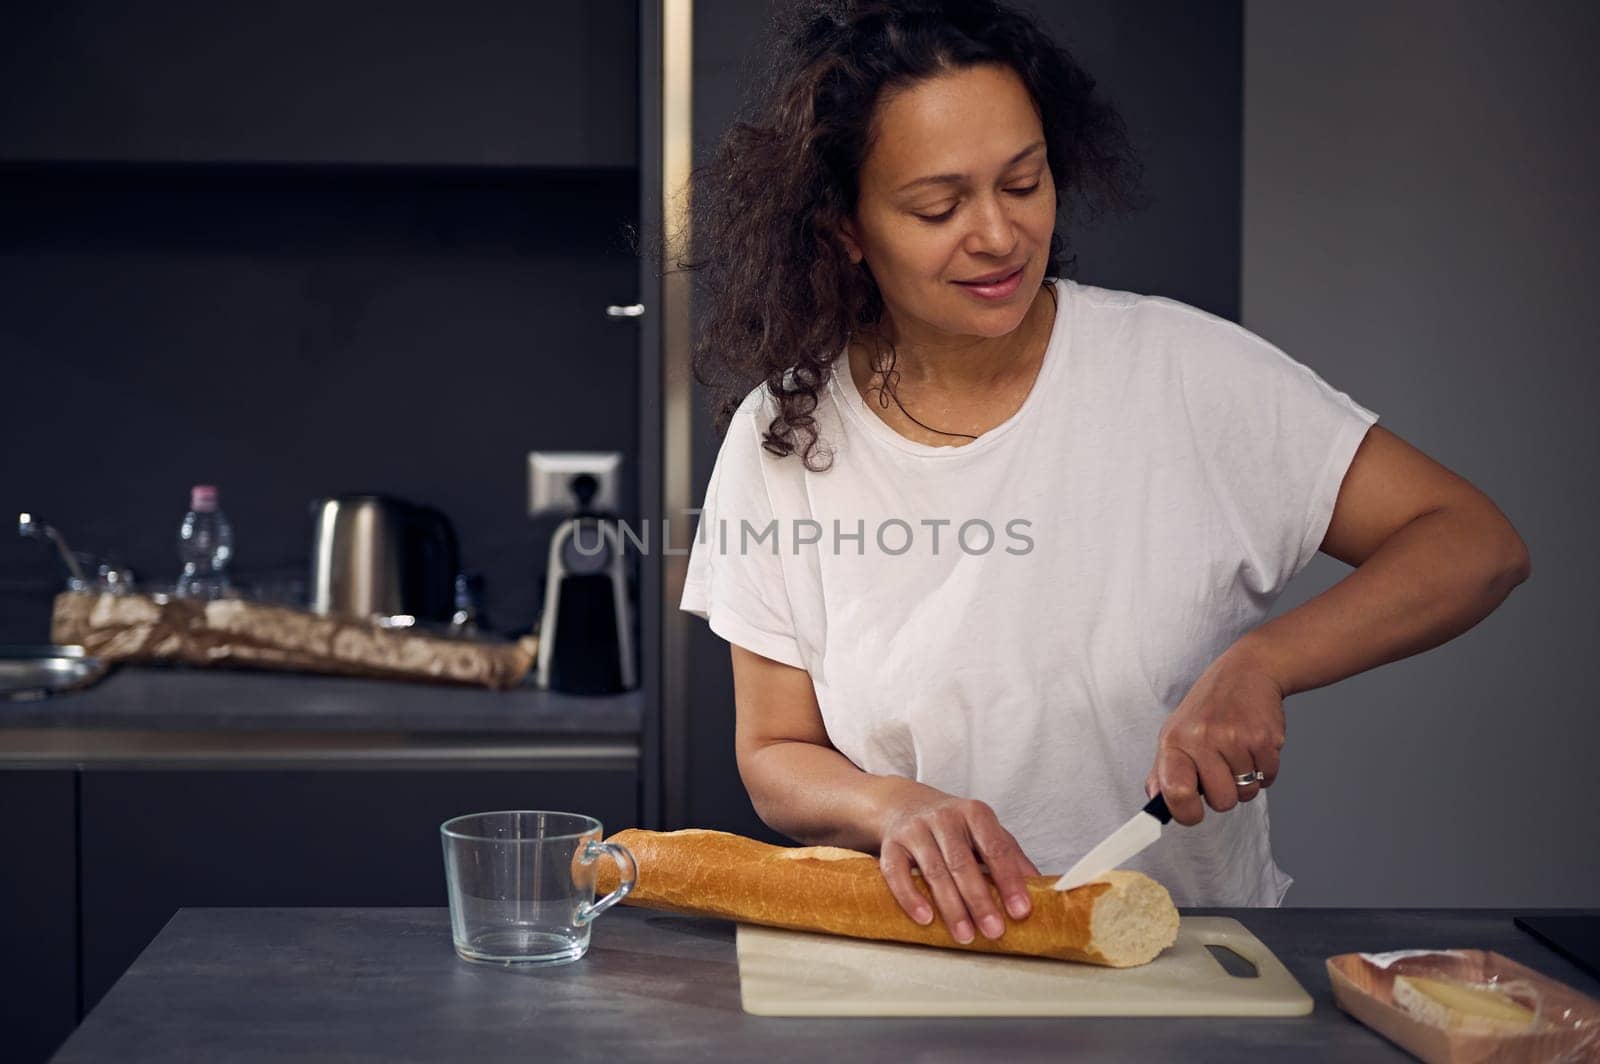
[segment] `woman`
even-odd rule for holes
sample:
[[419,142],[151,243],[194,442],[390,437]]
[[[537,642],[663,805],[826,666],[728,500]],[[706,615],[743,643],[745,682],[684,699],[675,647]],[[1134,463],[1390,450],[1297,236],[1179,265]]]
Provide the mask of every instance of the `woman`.
[[[1057,215],[1135,205],[1138,168],[1115,113],[1095,96],[1093,81],[1025,17],[990,2],[805,4],[766,67],[773,77],[748,120],[732,129],[695,190],[704,333],[696,356],[700,379],[721,389],[718,428],[726,433],[706,496],[681,603],[731,643],[739,772],[763,821],[796,840],[877,852],[890,890],[915,920],[942,919],[959,941],[1004,933],[983,869],[1014,917],[1027,915],[1024,875],[1061,872],[1159,790],[1182,826],[1129,863],[1167,885],[1178,905],[1279,905],[1291,881],[1272,860],[1264,793],[1277,778],[1286,697],[1439,644],[1478,622],[1530,573],[1527,547],[1488,497],[1379,426],[1375,415],[1246,329],[1169,299],[1096,288],[1063,278]],[[1325,594],[1263,625],[1273,601],[1319,549],[1358,568]],[[930,885],[933,908],[913,886],[914,872]]]

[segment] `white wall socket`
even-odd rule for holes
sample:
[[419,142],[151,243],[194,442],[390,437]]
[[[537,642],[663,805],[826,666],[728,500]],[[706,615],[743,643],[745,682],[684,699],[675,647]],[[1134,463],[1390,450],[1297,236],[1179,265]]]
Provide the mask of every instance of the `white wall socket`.
[[535,451],[528,454],[528,513],[530,518],[551,514],[568,515],[576,508],[576,498],[571,489],[572,478],[589,473],[597,482],[597,490],[590,502],[591,508],[603,512],[617,512],[618,477],[622,456],[617,452],[547,452]]

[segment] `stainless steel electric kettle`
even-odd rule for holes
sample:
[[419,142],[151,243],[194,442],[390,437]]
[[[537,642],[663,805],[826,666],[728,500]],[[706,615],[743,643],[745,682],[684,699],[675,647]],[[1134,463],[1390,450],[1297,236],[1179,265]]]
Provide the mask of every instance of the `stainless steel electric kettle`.
[[436,509],[385,496],[359,495],[319,499],[310,504],[313,525],[310,576],[311,608],[315,613],[360,618],[411,618],[417,621],[449,622],[453,613],[459,553],[455,532],[446,516]]

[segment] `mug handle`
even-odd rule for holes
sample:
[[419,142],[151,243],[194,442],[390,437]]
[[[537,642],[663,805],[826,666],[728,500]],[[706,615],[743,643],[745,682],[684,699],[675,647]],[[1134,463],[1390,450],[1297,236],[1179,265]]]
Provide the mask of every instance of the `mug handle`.
[[579,906],[574,918],[575,923],[581,926],[592,922],[594,918],[626,897],[633,889],[637,880],[637,865],[634,857],[626,847],[618,843],[589,840],[581,856],[581,863],[589,864],[601,856],[608,855],[615,861],[619,870],[619,882],[618,887],[596,902],[584,902]]

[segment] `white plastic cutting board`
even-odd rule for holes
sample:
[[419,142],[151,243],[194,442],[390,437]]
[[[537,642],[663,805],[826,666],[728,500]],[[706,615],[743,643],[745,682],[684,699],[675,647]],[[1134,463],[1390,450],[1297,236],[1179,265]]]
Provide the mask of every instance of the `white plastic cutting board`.
[[[1313,1000],[1269,949],[1235,919],[1213,917],[1182,918],[1177,944],[1146,966],[1118,969],[1055,960],[979,953],[744,925],[737,927],[737,947],[743,1008],[748,1013],[769,1016],[1295,1016],[1311,1013]],[[1259,974],[1254,978],[1232,976],[1205,947],[1209,944],[1224,946],[1254,964]]]

